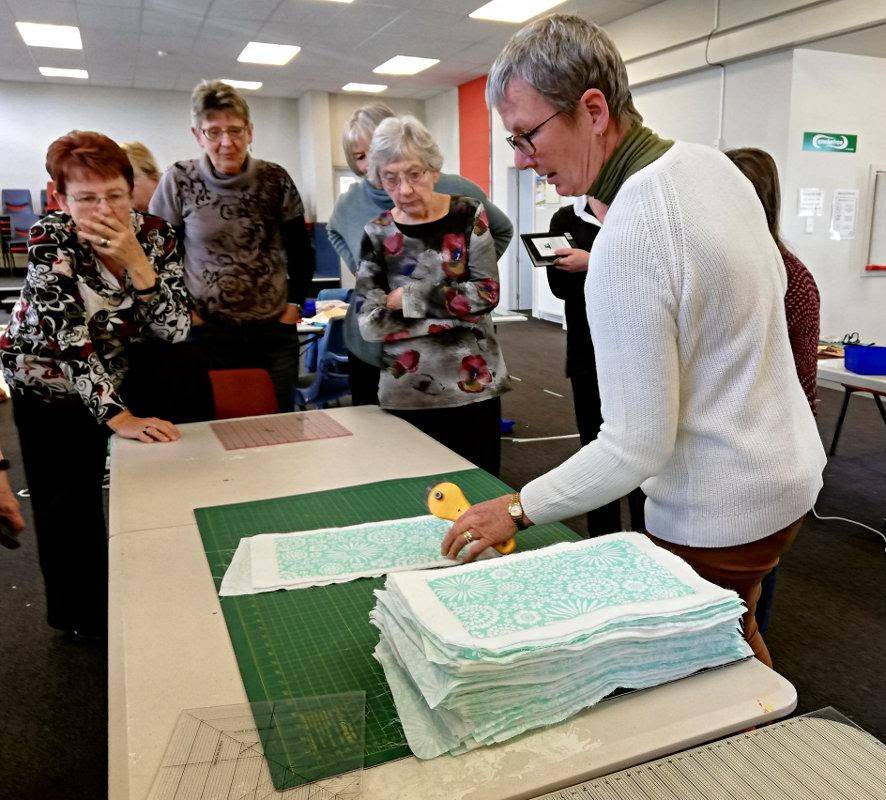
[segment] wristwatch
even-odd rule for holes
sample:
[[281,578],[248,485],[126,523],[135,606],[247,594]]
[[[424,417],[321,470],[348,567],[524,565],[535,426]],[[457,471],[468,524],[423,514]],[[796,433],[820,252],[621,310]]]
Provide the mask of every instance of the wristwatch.
[[525,530],[528,526],[523,522],[524,512],[519,493],[515,493],[511,496],[511,500],[507,508],[507,511],[518,531]]

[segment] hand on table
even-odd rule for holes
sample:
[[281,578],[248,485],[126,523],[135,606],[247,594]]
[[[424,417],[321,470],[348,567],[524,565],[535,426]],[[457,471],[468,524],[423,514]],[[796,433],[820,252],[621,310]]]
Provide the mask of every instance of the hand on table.
[[106,423],[117,434],[124,438],[135,439],[145,443],[170,442],[179,440],[182,436],[174,424],[168,421],[157,418],[141,418],[134,416],[129,410],[124,410],[115,416]]
[[[441,546],[441,553],[455,560],[464,547],[468,545],[463,558],[464,563],[472,561],[484,550],[488,547],[502,544],[515,535],[516,527],[507,510],[514,495],[505,495],[500,497],[473,505],[454,523],[445,536]],[[471,539],[470,544],[464,534],[471,531]]]
[[403,306],[403,287],[395,289],[387,295],[385,306],[390,310],[402,310]]
[[553,253],[558,257],[553,265],[557,268],[569,272],[582,272],[587,271],[589,259],[589,252],[576,248],[558,248]]

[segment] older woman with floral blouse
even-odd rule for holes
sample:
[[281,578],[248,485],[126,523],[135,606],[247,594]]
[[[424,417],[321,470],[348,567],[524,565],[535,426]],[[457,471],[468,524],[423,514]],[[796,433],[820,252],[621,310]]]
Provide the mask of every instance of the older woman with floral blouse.
[[161,219],[132,211],[133,170],[125,153],[111,139],[98,133],[75,131],[50,144],[46,166],[56,185],[56,196],[62,210],[40,220],[30,231],[27,278],[0,345],[3,373],[12,391],[14,413],[33,510],[41,565],[46,586],[48,624],[82,639],[101,638],[105,633],[107,606],[107,547],[102,495],[102,483],[109,433],[149,443],[174,441],[181,437],[174,425],[164,419],[134,416],[120,392],[127,367],[127,347],[131,342],[153,338],[175,343],[186,338],[190,326],[177,239],[171,227]]
[[395,206],[383,212],[366,225],[355,292],[360,330],[364,340],[384,342],[384,363],[379,390],[379,404],[487,471],[497,475],[500,463],[500,394],[508,388],[508,376],[489,315],[499,301],[499,285],[494,243],[484,207],[478,200],[435,192],[434,187],[441,174],[442,156],[426,128],[412,116],[386,118],[375,131],[369,153],[368,177],[387,191]]

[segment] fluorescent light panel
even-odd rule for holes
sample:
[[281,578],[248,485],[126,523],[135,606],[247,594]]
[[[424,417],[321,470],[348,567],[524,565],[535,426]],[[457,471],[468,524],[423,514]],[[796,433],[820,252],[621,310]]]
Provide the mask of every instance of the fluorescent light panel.
[[221,81],[235,88],[253,91],[260,89],[264,82],[254,81],[249,81],[224,78],[220,78]]
[[283,66],[288,63],[300,50],[300,46],[276,44],[250,41],[237,58],[239,62],[266,64]]
[[16,26],[26,45],[30,46],[82,50],[83,48],[79,28],[74,26],[70,26],[23,22],[15,22]]
[[565,2],[565,0],[492,0],[469,14],[468,16],[474,19],[478,19],[514,23],[521,23],[539,14]]
[[387,85],[350,82],[341,87],[343,91],[369,93],[379,93],[385,91],[388,87]]
[[439,59],[434,59],[401,55],[397,55],[373,69],[373,73],[400,75],[414,75],[439,63]]
[[82,79],[89,79],[88,71],[82,69],[74,69],[47,67],[38,67],[40,74],[46,77],[60,77]]

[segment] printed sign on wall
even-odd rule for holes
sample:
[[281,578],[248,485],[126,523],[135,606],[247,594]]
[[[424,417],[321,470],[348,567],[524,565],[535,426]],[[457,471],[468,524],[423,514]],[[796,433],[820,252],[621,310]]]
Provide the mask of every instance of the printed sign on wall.
[[857,135],[821,132],[804,132],[803,145],[803,151],[832,152],[855,153],[857,145]]

